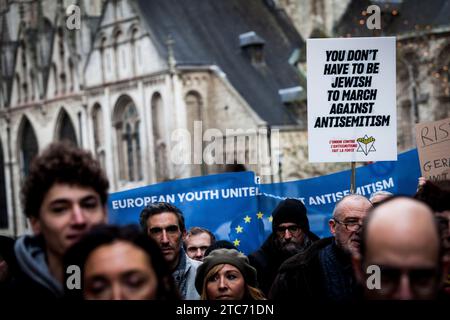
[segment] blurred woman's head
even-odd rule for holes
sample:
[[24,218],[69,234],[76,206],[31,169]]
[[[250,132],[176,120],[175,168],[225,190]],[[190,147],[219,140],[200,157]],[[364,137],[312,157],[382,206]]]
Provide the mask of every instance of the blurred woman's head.
[[246,256],[234,249],[216,249],[209,254],[198,268],[195,282],[196,288],[200,295],[202,300],[261,300],[265,299],[263,293],[257,288],[256,269],[251,266]]
[[69,249],[64,259],[65,270],[72,265],[80,266],[82,278],[82,290],[69,290],[66,286],[66,292],[68,297],[80,298],[96,300],[135,300],[166,299],[180,299],[173,280],[162,254],[156,243],[146,235],[142,233],[137,226],[130,226],[122,227],[106,225],[95,227],[78,242]]
[[415,198],[426,203],[435,212],[435,216],[438,223],[440,233],[443,246],[447,259],[450,259],[450,180],[446,180],[434,181],[426,180],[420,187],[414,197]]
[[12,238],[0,235],[0,284],[5,283],[11,280],[14,276],[17,270],[17,261],[14,252],[14,248],[15,240]]

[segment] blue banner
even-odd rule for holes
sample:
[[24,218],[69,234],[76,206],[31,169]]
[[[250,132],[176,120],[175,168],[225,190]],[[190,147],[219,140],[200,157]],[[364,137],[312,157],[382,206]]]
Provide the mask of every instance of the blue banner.
[[[350,192],[350,179],[351,171],[348,170],[324,176],[290,182],[267,184],[256,184],[254,173],[248,172],[228,173],[191,178],[161,183],[111,194],[108,202],[110,223],[117,224],[138,223],[140,212],[146,204],[162,201],[172,203],[181,209],[185,217],[187,227],[200,226],[211,230],[217,238],[231,241],[243,252],[248,254],[257,249],[271,232],[271,212],[278,202],[288,197],[302,200],[307,208],[312,231],[320,237],[330,236],[328,222],[336,202]],[[356,168],[356,192],[368,197],[374,192],[384,190],[397,194],[412,195],[416,191],[420,168],[416,149],[398,155],[398,161],[379,162]]]

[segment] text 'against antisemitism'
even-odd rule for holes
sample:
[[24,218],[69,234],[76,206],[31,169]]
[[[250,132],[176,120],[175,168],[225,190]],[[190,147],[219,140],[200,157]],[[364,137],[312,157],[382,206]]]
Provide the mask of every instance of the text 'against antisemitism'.
[[378,127],[389,126],[390,122],[390,115],[377,115],[375,106],[378,94],[378,89],[373,88],[373,76],[380,72],[380,62],[377,61],[378,57],[378,49],[366,49],[364,50],[326,50],[326,63],[324,64],[323,75],[332,76],[331,88],[327,92],[327,101],[331,103],[328,115],[318,117],[314,122],[314,128],[347,127]]

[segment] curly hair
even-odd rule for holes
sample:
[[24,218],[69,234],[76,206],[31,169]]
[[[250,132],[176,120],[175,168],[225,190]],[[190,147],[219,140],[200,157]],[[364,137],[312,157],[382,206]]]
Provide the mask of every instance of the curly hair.
[[29,173],[24,182],[21,193],[24,212],[26,217],[38,217],[40,208],[44,198],[51,187],[56,183],[61,183],[85,187],[91,187],[98,193],[103,205],[105,205],[107,200],[109,184],[108,180],[98,161],[94,158],[90,152],[79,148],[66,142],[56,142],[51,144],[38,156],[33,159],[30,168]]

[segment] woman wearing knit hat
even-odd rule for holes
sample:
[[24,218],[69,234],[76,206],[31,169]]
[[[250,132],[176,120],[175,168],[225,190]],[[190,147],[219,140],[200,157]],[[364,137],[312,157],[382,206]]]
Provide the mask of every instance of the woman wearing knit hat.
[[234,249],[216,249],[209,254],[198,268],[195,283],[196,288],[201,297],[201,300],[265,300],[264,294],[257,287],[256,270],[250,265],[247,257],[243,254]]

